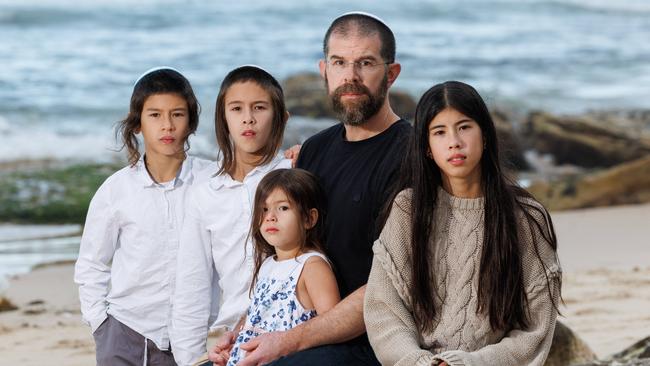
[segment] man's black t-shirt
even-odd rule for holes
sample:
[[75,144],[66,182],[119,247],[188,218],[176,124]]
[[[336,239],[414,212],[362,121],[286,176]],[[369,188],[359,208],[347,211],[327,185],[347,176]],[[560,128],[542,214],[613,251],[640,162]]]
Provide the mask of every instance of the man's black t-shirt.
[[367,282],[372,264],[372,245],[380,233],[375,224],[381,209],[389,198],[390,189],[397,177],[399,167],[406,150],[408,137],[412,134],[412,127],[407,121],[399,120],[379,134],[367,139],[353,142],[345,140],[345,127],[340,123],[317,134],[307,140],[302,146],[297,163],[297,167],[307,170],[318,176],[327,196],[326,229],[326,253],[332,261],[342,299]]

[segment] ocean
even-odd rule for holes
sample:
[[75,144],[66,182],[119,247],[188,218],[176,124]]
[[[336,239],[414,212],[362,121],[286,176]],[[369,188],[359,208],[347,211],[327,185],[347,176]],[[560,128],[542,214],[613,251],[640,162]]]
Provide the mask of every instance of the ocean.
[[[62,159],[109,160],[123,155],[115,152],[114,123],[126,114],[133,83],[142,72],[156,65],[171,65],[185,74],[191,82],[203,108],[199,131],[191,140],[194,152],[209,156],[215,155],[212,121],[219,84],[226,73],[238,65],[251,63],[263,66],[279,79],[304,71],[317,71],[317,62],[322,56],[322,37],[331,20],[346,11],[361,10],[372,12],[387,21],[397,37],[397,58],[403,67],[395,86],[417,97],[435,83],[455,79],[473,84],[490,103],[507,103],[523,109],[543,109],[559,114],[606,108],[650,108],[650,2],[644,0],[608,1],[599,0],[421,1],[400,2],[299,0],[273,1],[244,0],[235,2],[184,0],[101,0],[89,2],[65,0],[0,0],[0,133],[4,140],[0,147],[0,162],[22,159]],[[296,117],[289,121],[289,136],[309,136],[311,120]]]
[[[34,159],[97,161],[104,162],[124,158],[116,149],[114,123],[126,115],[133,83],[143,71],[158,65],[174,66],[189,78],[202,105],[200,128],[191,140],[193,153],[211,157],[216,155],[212,124],[215,100],[221,80],[229,70],[242,64],[259,64],[281,80],[299,72],[317,71],[317,62],[322,56],[322,38],[331,20],[344,12],[358,10],[372,12],[385,20],[392,28],[397,38],[397,59],[403,67],[395,86],[417,97],[435,83],[457,79],[474,85],[490,104],[505,104],[521,110],[542,109],[554,113],[580,113],[588,110],[650,108],[650,4],[647,0],[610,1],[598,0],[426,1],[422,0],[401,2],[300,0],[232,2],[187,0],[99,0],[93,1],[51,0],[0,0],[0,136],[0,163]],[[78,244],[77,229],[24,228],[0,227],[0,275],[22,272],[42,261],[74,258]],[[288,121],[287,142],[298,142],[335,122],[294,116]]]

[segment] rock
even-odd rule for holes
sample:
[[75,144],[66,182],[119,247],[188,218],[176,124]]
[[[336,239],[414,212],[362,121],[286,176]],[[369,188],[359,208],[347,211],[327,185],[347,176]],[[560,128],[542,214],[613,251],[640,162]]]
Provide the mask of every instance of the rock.
[[611,356],[609,359],[615,360],[619,360],[624,361],[636,359],[650,359],[650,336],[636,343],[622,351]]
[[399,89],[391,88],[389,94],[389,98],[390,104],[393,110],[396,114],[404,119],[411,121],[414,121],[416,107],[417,103],[411,95],[406,92]]
[[[283,81],[283,87],[287,108],[290,114],[315,118],[331,118],[336,119],[336,115],[333,111],[326,92],[324,81],[318,73],[305,72],[291,76]],[[389,97],[392,108],[401,117],[408,120],[412,120],[414,116],[416,104],[415,100],[408,94],[397,89],[391,89],[389,93]]]
[[45,301],[38,299],[36,300],[32,300],[27,303],[23,310],[23,314],[26,315],[36,315],[44,313],[47,311],[45,304]]
[[553,155],[557,164],[570,164],[585,167],[610,167],[625,162],[631,161],[650,154],[650,140],[639,136],[632,136],[626,131],[616,126],[605,126],[596,122],[589,115],[574,117],[558,117],[542,112],[531,112],[525,125],[525,134],[529,146],[541,152]]
[[501,108],[492,108],[491,115],[494,122],[499,142],[499,148],[502,160],[510,170],[528,170],[530,167],[524,156],[524,151],[519,141],[521,140],[516,134],[512,124],[512,117]]
[[85,218],[89,203],[96,190],[109,175],[121,168],[123,164],[79,163],[61,163],[39,169],[28,168],[24,170],[9,171],[0,175],[0,221],[5,222],[54,223],[83,223]]
[[603,360],[595,361],[588,363],[584,363],[575,366],[603,366],[607,365],[612,366],[650,366],[650,337],[646,337],[646,338],[638,342],[622,351],[611,356]]
[[23,314],[26,315],[38,315],[46,312],[46,309],[44,308],[34,308],[32,309],[27,309],[23,311]]
[[604,126],[616,126],[627,131],[630,136],[642,136],[645,138],[650,138],[650,109],[628,109],[624,110],[607,110],[591,111],[586,114],[592,118],[598,123]]
[[550,210],[558,210],[640,203],[650,202],[650,154],[638,160],[620,165],[606,170],[588,174],[567,177],[561,180],[548,183],[544,182],[536,182],[526,189]]
[[596,356],[587,344],[576,334],[572,330],[562,323],[557,321],[550,351],[544,366],[567,366],[596,360]]
[[650,358],[646,358],[644,359],[640,359],[628,361],[618,362],[620,361],[594,361],[594,362],[575,365],[570,366],[650,366]]
[[320,75],[316,73],[308,73],[295,74],[284,80],[283,87],[287,108],[290,114],[316,118],[331,117],[335,115],[327,99],[324,82]]
[[16,306],[7,299],[3,297],[0,297],[0,312],[16,310],[19,308]]

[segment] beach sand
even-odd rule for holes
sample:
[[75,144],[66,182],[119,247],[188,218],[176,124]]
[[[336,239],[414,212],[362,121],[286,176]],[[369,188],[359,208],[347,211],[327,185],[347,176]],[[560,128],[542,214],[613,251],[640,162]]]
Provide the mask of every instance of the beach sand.
[[[600,357],[622,350],[636,341],[650,335],[650,258],[647,247],[650,242],[650,204],[581,210],[552,213],[559,242],[560,259],[564,270],[563,294],[565,302],[560,319],[582,337]],[[81,323],[76,287],[72,281],[73,264],[66,263],[46,266],[11,280],[9,289],[2,295],[11,300],[20,309],[0,313],[0,363],[10,365],[94,365],[94,344],[89,328]]]
[[73,264],[47,265],[10,281],[10,285],[4,296],[20,309],[18,310],[0,313],[0,353],[2,357],[1,364],[12,365],[56,365],[85,366],[94,364],[94,343],[89,329],[81,323],[77,287],[72,281],[73,271]]
[[580,335],[600,358],[619,351],[650,335],[650,204],[600,208],[552,213],[559,244],[559,254],[564,273],[563,280],[563,298],[566,304],[560,309],[563,314],[559,319]]

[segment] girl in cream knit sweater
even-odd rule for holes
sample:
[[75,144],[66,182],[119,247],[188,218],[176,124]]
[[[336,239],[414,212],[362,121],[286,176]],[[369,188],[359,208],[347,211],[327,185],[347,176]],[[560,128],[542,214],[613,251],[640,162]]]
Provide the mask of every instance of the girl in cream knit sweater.
[[485,104],[474,88],[459,82],[447,82],[433,87],[423,95],[416,109],[415,132],[404,167],[400,193],[396,195],[380,237],[373,246],[374,259],[366,293],[364,315],[369,338],[377,357],[383,365],[543,365],[551,345],[561,287],[561,272],[556,252],[557,244],[551,220],[543,206],[507,179],[500,165],[495,127]]

